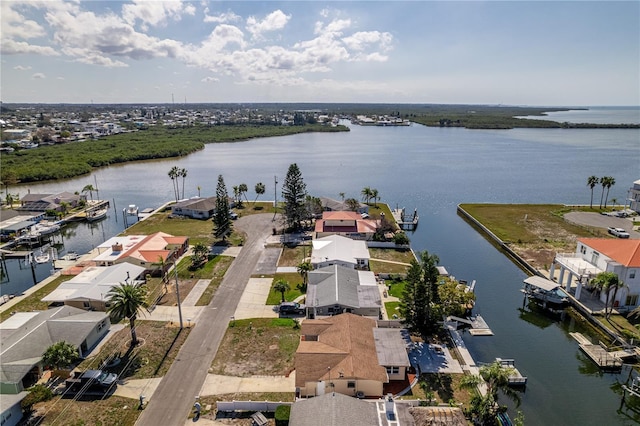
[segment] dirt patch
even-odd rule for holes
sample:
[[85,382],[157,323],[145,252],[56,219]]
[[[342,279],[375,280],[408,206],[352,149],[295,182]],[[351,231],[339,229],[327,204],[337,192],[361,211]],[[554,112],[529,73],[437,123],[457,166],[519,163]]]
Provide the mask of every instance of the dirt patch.
[[215,374],[245,377],[256,375],[287,375],[294,369],[294,355],[299,343],[300,331],[293,319],[275,319],[257,318],[246,320],[237,320],[231,323],[225,335],[211,367],[210,372]]
[[[156,304],[160,306],[177,306],[177,297],[175,280],[169,280],[166,287],[166,291],[158,301]],[[179,285],[180,297],[183,302],[189,293],[194,287],[198,280],[196,279],[178,279]]]
[[120,425],[125,426],[134,425],[140,413],[136,400],[114,396],[103,400],[99,399],[84,401],[57,397],[49,401],[34,405],[33,424],[86,425]]

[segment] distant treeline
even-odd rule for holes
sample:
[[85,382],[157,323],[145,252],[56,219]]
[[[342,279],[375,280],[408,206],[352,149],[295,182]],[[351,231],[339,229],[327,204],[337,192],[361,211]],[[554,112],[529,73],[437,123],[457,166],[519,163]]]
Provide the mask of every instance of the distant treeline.
[[94,168],[134,161],[175,157],[183,156],[204,148],[204,144],[208,143],[241,141],[259,137],[281,136],[306,132],[347,131],[348,127],[342,126],[333,127],[318,125],[291,126],[252,125],[232,125],[228,126],[198,126],[183,128],[152,127],[146,130],[109,136],[98,139],[60,144],[2,154],[1,162],[0,179],[4,185],[71,178],[92,172]]

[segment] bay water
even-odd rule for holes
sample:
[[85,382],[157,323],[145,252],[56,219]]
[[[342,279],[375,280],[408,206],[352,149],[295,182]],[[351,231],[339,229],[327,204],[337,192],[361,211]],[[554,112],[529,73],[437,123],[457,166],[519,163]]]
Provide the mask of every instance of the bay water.
[[[464,337],[476,362],[490,362],[497,357],[515,358],[517,366],[529,379],[520,408],[528,425],[625,425],[638,423],[640,416],[629,409],[620,409],[620,386],[630,373],[606,374],[599,372],[581,352],[569,331],[585,331],[578,322],[569,319],[562,321],[523,310],[523,298],[519,290],[526,275],[456,214],[456,205],[467,202],[588,204],[590,197],[587,176],[613,176],[616,181],[608,196],[623,203],[633,182],[640,178],[640,129],[545,129],[471,130],[455,128],[430,128],[415,124],[408,127],[372,127],[350,126],[351,131],[337,134],[305,134],[232,143],[206,145],[204,150],[181,158],[112,166],[95,171],[92,175],[55,183],[24,185],[12,191],[37,193],[76,192],[89,183],[99,188],[99,198],[112,202],[107,219],[93,224],[77,223],[64,229],[64,249],[84,253],[124,229],[122,209],[133,203],[141,209],[157,207],[174,198],[169,171],[173,166],[188,169],[184,196],[214,196],[218,175],[223,175],[228,190],[243,182],[249,187],[248,199],[254,199],[253,188],[257,182],[265,183],[266,191],[258,200],[281,199],[282,184],[290,163],[298,163],[309,194],[340,199],[340,194],[359,199],[364,186],[377,189],[382,200],[392,208],[404,207],[410,212],[417,208],[420,218],[419,227],[409,235],[414,251],[427,250],[438,255],[442,264],[459,279],[476,280],[477,312],[483,316],[496,335],[489,337]],[[9,269],[10,280],[0,286],[2,293],[19,293],[34,284],[30,269],[18,269],[15,264]],[[37,266],[38,281],[48,275],[51,264]],[[594,199],[599,199],[601,187],[596,187]]]

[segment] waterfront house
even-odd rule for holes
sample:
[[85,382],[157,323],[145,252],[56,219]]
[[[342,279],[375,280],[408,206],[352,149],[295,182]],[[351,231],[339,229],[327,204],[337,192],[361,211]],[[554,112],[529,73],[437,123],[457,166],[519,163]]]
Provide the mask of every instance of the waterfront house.
[[57,308],[36,312],[18,312],[0,324],[0,394],[17,394],[36,383],[43,373],[42,355],[48,347],[57,342],[64,341],[77,347],[80,356],[86,356],[90,351],[108,332],[110,325],[109,316],[103,312],[95,312],[79,309],[69,306],[63,306]]
[[311,398],[297,400],[291,407],[291,411],[289,421],[289,426],[339,426],[343,425],[356,426],[364,426],[379,425],[376,405],[372,403],[338,393],[331,392]]
[[375,233],[379,225],[379,221],[371,219],[364,219],[360,213],[348,211],[325,211],[322,215],[322,219],[317,220],[315,226],[314,238],[320,238],[332,235],[341,235],[350,238],[360,240],[372,240]]
[[69,208],[73,208],[77,207],[81,200],[86,200],[86,196],[84,195],[73,194],[69,192],[62,192],[55,194],[33,194],[29,193],[23,196],[20,200],[21,206],[15,209],[19,211],[29,211],[44,212],[48,210],[63,211],[63,203],[67,204]]
[[306,300],[307,316],[317,318],[347,313],[351,313],[376,319],[380,318],[382,304],[379,289],[372,271],[360,271],[335,264],[308,272],[308,282]]
[[185,236],[174,236],[162,232],[158,232],[149,236],[141,235],[117,236],[109,239],[97,247],[98,255],[92,260],[99,266],[108,266],[126,262],[144,267],[147,273],[153,274],[158,272],[161,263],[165,263],[165,270],[187,251],[189,246],[189,239]]
[[[575,298],[579,300],[584,286],[600,272],[614,272],[625,285],[617,291],[615,300],[609,301],[620,311],[626,311],[631,310],[639,306],[640,286],[640,240],[629,239],[593,238],[582,238],[577,241],[576,253],[560,253],[556,255],[550,269],[550,277],[554,276],[555,267],[560,267],[558,283],[565,286],[568,292],[574,279],[577,285]],[[606,300],[606,293],[602,292],[600,299],[604,304]]]
[[194,197],[189,199],[180,201],[171,206],[171,212],[172,216],[178,216],[189,217],[195,219],[210,219],[214,215],[216,203],[216,197],[200,198],[202,197]]
[[629,189],[628,194],[627,201],[629,204],[629,208],[637,213],[640,213],[640,179],[633,182],[633,186]]
[[86,268],[76,276],[60,285],[41,300],[50,303],[59,303],[81,309],[90,310],[105,311],[109,308],[108,295],[112,288],[123,283],[129,283],[140,284],[144,283],[144,267],[125,262],[106,267],[92,266]]
[[315,239],[312,243],[311,265],[316,269],[336,264],[348,268],[354,269],[354,268],[366,270],[369,268],[370,255],[365,241],[359,240],[354,240],[337,234]]
[[399,329],[378,329],[376,320],[347,313],[327,318],[306,320],[301,323],[301,340],[295,354],[296,392],[302,397],[314,396],[334,392],[350,396],[369,397],[380,397],[385,394],[385,385],[396,380],[404,380],[406,376],[406,368],[410,366],[405,344]]
[[[349,207],[344,201],[340,201],[325,197],[319,197],[322,206],[324,211],[350,211]],[[356,212],[361,214],[369,212],[369,205],[358,202],[358,208]]]

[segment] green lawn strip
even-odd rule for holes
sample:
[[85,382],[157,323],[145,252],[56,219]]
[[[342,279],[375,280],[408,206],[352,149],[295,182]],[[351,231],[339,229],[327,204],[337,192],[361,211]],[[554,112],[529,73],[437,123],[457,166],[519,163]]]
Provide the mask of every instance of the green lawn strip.
[[406,281],[400,281],[386,280],[384,284],[392,286],[388,292],[389,295],[394,297],[401,298],[406,284]]
[[410,264],[412,260],[415,260],[415,256],[411,250],[406,250],[390,248],[368,248],[371,259],[380,260],[385,260],[395,262],[399,262],[403,263]]
[[604,316],[595,316],[596,319],[606,327],[621,334],[628,339],[632,338],[637,341],[640,340],[640,331],[634,323],[638,324],[638,319],[633,317],[627,318],[621,315],[612,314],[607,320]]
[[[131,351],[130,346],[131,336],[129,327],[126,327],[115,334],[106,342],[97,355],[83,360],[77,367],[82,370],[100,368],[101,364],[110,357],[115,356],[121,358],[121,363],[107,370],[119,374],[121,378],[134,379],[142,379],[164,376],[173,362],[180,348],[190,332],[190,328],[180,329],[166,322],[154,321],[136,321],[136,328],[137,334],[142,343]],[[124,320],[127,324],[129,320]]]
[[376,274],[406,274],[409,267],[405,265],[374,260],[372,258],[369,262],[369,266],[370,270]]
[[394,302],[386,302],[384,303],[386,312],[389,319],[394,319],[393,316],[394,314],[398,316],[399,317],[400,316],[399,309],[395,309],[400,306],[400,302],[396,301],[392,301]]
[[229,256],[218,256],[206,264],[209,265],[209,263],[213,263],[212,276],[209,284],[200,297],[195,306],[205,306],[210,303],[216,291],[223,279],[226,272],[234,260],[234,258]]
[[57,288],[61,283],[69,280],[75,276],[71,275],[61,275],[23,299],[11,307],[0,313],[0,321],[3,321],[10,317],[12,312],[26,312],[42,310],[48,310],[48,303],[40,300]]
[[266,305],[277,305],[281,303],[282,294],[274,290],[273,286],[280,278],[289,282],[290,290],[285,293],[285,301],[292,301],[303,294],[298,287],[298,285],[303,283],[302,277],[297,273],[275,273],[272,284],[266,303]]
[[[274,214],[276,211],[273,202],[253,201],[255,200],[244,200],[242,205],[231,209],[240,217],[257,214]],[[249,188],[252,189],[254,188],[248,183]]]

